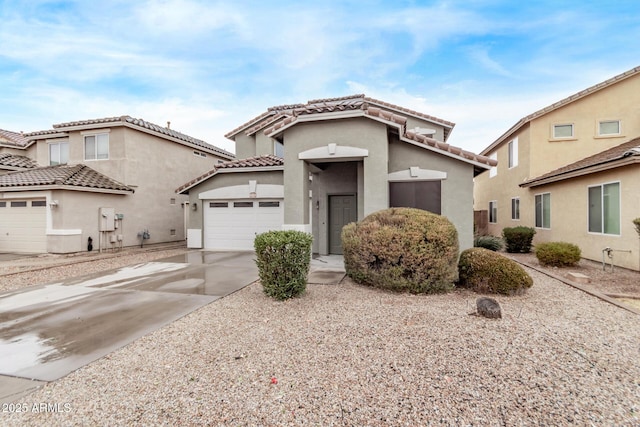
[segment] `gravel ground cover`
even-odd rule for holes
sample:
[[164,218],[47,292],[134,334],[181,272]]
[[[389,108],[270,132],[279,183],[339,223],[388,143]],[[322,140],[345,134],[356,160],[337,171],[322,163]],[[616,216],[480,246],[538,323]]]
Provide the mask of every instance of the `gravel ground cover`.
[[[281,303],[265,297],[258,282],[209,305],[21,399],[28,413],[0,413],[0,425],[245,425],[258,426],[291,425],[509,425],[640,425],[640,317],[566,285],[529,268],[535,284],[525,296],[499,297],[504,317],[498,321],[472,316],[477,295],[464,290],[436,296],[397,295],[355,285],[347,279],[339,285],[309,285],[303,297]],[[59,411],[32,412],[33,405],[58,404]]]

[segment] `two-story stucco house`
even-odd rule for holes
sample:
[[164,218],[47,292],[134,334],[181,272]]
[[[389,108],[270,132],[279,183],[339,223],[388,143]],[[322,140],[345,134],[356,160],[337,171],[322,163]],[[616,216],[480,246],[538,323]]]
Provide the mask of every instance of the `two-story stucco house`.
[[471,247],[473,239],[473,177],[496,163],[491,160],[449,145],[445,142],[454,126],[451,122],[361,95],[315,100],[302,104],[275,106],[225,135],[236,143],[237,160],[221,164],[177,189],[178,194],[189,194],[191,206],[198,206],[188,220],[188,243],[191,247],[213,249],[252,249],[255,234],[272,229],[293,229],[313,233],[313,252],[321,255],[342,253],[340,236],[343,225],[360,219],[373,212],[390,207],[416,207],[444,215],[452,221],[458,230],[461,249]]
[[640,66],[584,90],[523,118],[480,153],[498,161],[498,165],[475,178],[475,210],[488,210],[489,234],[500,235],[503,228],[521,225],[535,228],[537,232],[533,242],[564,241],[576,244],[581,248],[583,257],[597,261],[602,259],[604,249],[609,248],[614,251],[604,251],[606,256],[613,255],[613,264],[639,270],[639,242],[632,220],[640,216],[640,141],[640,87]]
[[188,209],[186,197],[174,194],[176,184],[209,170],[217,163],[234,159],[233,154],[171,129],[126,116],[55,124],[51,130],[21,134],[8,131],[0,131],[0,252],[67,253],[88,250],[90,237],[95,250],[150,243],[185,240],[185,220]]

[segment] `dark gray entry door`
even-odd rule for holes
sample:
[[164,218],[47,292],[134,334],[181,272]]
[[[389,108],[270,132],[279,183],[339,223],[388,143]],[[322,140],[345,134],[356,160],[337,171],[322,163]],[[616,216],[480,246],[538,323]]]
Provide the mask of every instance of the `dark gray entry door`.
[[356,195],[333,195],[329,197],[329,254],[342,254],[341,235],[343,226],[351,222],[357,221],[357,200]]

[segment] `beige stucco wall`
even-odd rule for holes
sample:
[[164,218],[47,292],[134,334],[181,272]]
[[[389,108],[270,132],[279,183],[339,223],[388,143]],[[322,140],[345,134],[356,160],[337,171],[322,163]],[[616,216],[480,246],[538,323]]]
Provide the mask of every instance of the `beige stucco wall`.
[[243,131],[234,137],[235,143],[235,150],[236,158],[241,159],[247,158],[251,157],[256,156],[256,149],[255,136],[247,136]]
[[[549,241],[565,241],[578,245],[581,249],[583,257],[597,261],[602,261],[602,248],[609,247],[617,250],[630,252],[614,252],[614,265],[637,270],[640,269],[639,260],[640,241],[631,220],[640,217],[640,170],[636,165],[616,169],[534,188],[529,191],[533,193],[549,192],[551,196],[551,228],[547,230],[537,229],[537,233],[534,239],[534,244]],[[619,236],[595,233],[589,233],[588,228],[588,186],[620,182],[621,214],[621,231]]]
[[441,214],[449,219],[455,226],[458,232],[460,251],[473,246],[473,165],[460,161],[405,142],[395,140],[390,144],[389,157],[389,173],[405,170],[414,166],[424,169],[443,172],[447,173],[447,179],[441,181]]

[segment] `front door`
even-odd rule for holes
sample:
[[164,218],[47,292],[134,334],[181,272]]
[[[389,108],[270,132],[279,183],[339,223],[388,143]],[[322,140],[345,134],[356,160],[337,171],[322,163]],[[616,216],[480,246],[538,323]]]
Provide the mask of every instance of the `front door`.
[[357,200],[356,195],[331,195],[329,198],[329,254],[342,254],[341,236],[342,228],[348,223],[357,221]]

